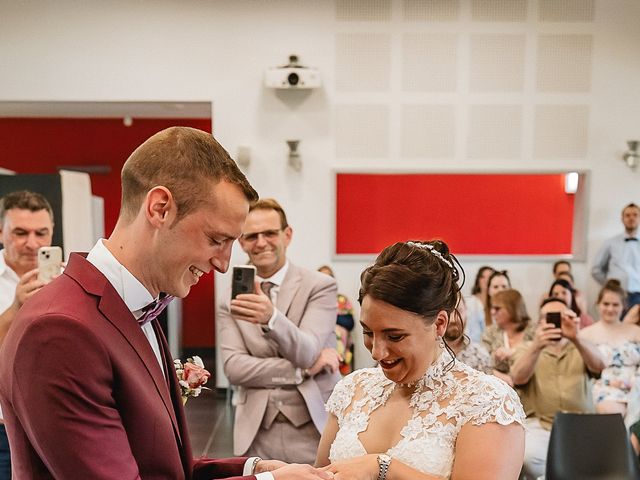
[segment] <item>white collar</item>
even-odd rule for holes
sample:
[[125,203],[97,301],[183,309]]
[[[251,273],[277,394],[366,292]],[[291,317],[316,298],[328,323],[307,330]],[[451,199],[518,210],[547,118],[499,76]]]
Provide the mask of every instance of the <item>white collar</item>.
[[275,274],[268,278],[262,279],[261,277],[257,277],[260,282],[264,281],[268,281],[272,283],[277,286],[281,285],[288,270],[289,263],[287,259],[285,263]]
[[106,247],[103,242],[104,239],[100,239],[91,250],[86,259],[95,266],[107,279],[112,285],[128,307],[130,311],[134,312],[141,309],[153,301],[154,297],[150,293],[138,279],[121,264]]

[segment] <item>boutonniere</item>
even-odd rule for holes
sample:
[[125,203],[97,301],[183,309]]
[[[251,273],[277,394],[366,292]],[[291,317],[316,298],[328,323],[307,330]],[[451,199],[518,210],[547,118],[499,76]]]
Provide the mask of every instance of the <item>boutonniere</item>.
[[204,367],[202,360],[199,356],[194,356],[187,359],[183,364],[180,359],[174,359],[174,365],[181,389],[182,400],[184,405],[189,397],[196,397],[200,395],[202,389],[209,390],[209,388],[202,386],[207,383],[211,375]]

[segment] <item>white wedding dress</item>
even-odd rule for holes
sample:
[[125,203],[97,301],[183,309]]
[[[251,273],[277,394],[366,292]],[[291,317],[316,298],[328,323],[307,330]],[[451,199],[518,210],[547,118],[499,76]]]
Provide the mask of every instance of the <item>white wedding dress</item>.
[[[413,410],[412,418],[401,430],[401,440],[385,453],[423,473],[449,478],[452,470],[456,438],[462,426],[468,423],[476,425],[492,422],[507,425],[516,422],[523,424],[525,416],[519,398],[513,389],[497,378],[477,371],[457,361],[451,369],[447,367],[452,357],[445,351],[416,384],[410,403]],[[329,459],[333,462],[377,452],[367,452],[359,440],[359,433],[367,430],[370,413],[384,406],[397,384],[386,378],[379,367],[358,370],[341,380],[336,386],[326,405],[328,411],[337,417],[339,429],[330,448]]]

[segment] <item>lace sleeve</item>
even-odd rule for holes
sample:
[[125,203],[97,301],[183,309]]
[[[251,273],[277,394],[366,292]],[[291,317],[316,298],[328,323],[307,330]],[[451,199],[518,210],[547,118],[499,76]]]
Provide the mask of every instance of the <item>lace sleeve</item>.
[[488,375],[483,375],[470,383],[469,387],[476,391],[475,401],[469,404],[466,417],[466,421],[474,425],[481,425],[487,423],[498,423],[502,425],[508,425],[515,422],[524,424],[525,415],[519,398],[515,391],[505,383],[494,376]]
[[326,403],[325,407],[328,412],[334,414],[338,419],[342,418],[345,410],[350,404],[354,394],[356,382],[355,378],[358,373],[357,371],[352,373],[338,382]]

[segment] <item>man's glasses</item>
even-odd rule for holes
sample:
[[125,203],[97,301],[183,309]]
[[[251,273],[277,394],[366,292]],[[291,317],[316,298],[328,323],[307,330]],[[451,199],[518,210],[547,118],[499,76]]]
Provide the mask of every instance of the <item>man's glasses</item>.
[[241,236],[243,240],[249,242],[256,242],[261,234],[266,240],[272,240],[277,238],[282,229],[276,229],[274,230],[267,230],[259,232],[245,234]]

